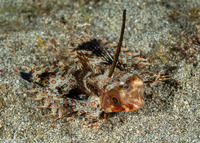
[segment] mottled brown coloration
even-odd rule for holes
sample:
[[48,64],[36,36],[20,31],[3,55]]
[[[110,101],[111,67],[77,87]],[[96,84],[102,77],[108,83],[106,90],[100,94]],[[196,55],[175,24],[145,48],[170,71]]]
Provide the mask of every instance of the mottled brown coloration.
[[[100,97],[101,99],[101,106],[104,110],[106,112],[114,112],[129,111],[133,111],[138,109],[141,108],[144,103],[144,97],[143,99],[144,89],[144,84],[140,77],[134,74],[127,84],[127,85],[131,87],[128,90],[123,88],[123,86],[119,87],[117,86]],[[112,98],[116,98],[117,100],[115,103]]]
[[[63,64],[53,65],[47,67],[42,64],[38,67],[35,66],[25,73],[21,72],[20,74],[22,78],[34,84],[35,86],[34,93],[36,97],[31,99],[42,100],[44,105],[38,107],[47,108],[51,108],[52,114],[58,116],[56,119],[67,116],[69,114],[74,113],[75,115],[73,120],[77,117],[85,113],[86,114],[84,118],[85,122],[84,125],[88,127],[88,128],[99,127],[101,120],[99,120],[101,114],[104,113],[128,111],[135,111],[142,107],[144,103],[144,96],[145,82],[156,83],[160,82],[166,79],[165,76],[162,76],[163,72],[159,72],[147,71],[150,64],[147,59],[141,58],[139,53],[134,53],[129,50],[123,51],[122,49],[119,56],[114,59],[118,59],[114,66],[114,71],[111,71],[114,58],[116,53],[115,45],[99,39],[93,39],[82,43],[77,47],[69,47],[70,51],[63,52],[60,56],[72,59],[73,67],[71,63],[64,65]],[[118,48],[121,43],[118,43]]]

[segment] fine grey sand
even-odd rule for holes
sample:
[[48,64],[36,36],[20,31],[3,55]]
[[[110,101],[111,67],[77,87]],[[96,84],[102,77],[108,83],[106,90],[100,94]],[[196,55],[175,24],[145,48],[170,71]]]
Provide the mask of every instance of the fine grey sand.
[[[0,3],[0,142],[86,142],[163,142],[167,143],[176,142],[200,142],[200,44],[200,0],[139,0],[135,1],[131,0],[125,0],[121,1],[109,0],[102,1],[98,0],[79,0],[82,4],[82,9],[77,0],[57,0],[47,1],[29,0],[25,1],[17,0],[1,0]],[[164,70],[171,75],[170,79],[161,84],[146,87],[145,97],[145,105],[137,111],[131,112],[122,112],[109,115],[99,131],[86,133],[86,129],[80,130],[83,123],[80,117],[70,124],[64,124],[64,119],[51,122],[52,117],[41,117],[48,111],[37,109],[33,108],[42,103],[28,99],[29,93],[24,89],[32,89],[31,84],[21,78],[14,73],[16,67],[20,69],[25,65],[45,63],[48,64],[60,57],[55,56],[56,49],[63,49],[68,48],[71,42],[80,42],[80,34],[92,38],[98,37],[110,41],[118,41],[120,34],[122,19],[122,13],[125,8],[127,12],[126,25],[123,46],[130,48],[133,51],[140,51],[142,56],[148,58],[155,68],[158,67]],[[37,37],[37,35],[45,46],[43,48]],[[56,40],[56,45],[52,41]],[[84,9],[85,13],[81,10]]]

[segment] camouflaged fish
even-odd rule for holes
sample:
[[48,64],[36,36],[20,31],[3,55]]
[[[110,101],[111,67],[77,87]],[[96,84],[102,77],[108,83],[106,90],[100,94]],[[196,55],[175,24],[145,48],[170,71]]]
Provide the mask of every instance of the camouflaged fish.
[[[74,49],[70,51],[69,57],[70,56],[74,66],[64,64],[48,66],[42,65],[38,66],[34,66],[24,72],[20,72],[20,76],[24,79],[34,84],[34,88],[33,92],[35,97],[30,99],[43,101],[43,106],[38,107],[51,108],[52,112],[51,115],[56,115],[58,119],[73,113],[74,117],[75,118],[85,113],[84,120],[85,120],[84,125],[89,128],[99,127],[100,121],[100,114],[105,113],[127,111],[135,111],[142,107],[144,103],[144,98],[143,96],[145,87],[144,82],[149,81],[152,83],[159,82],[165,80],[165,76],[161,76],[162,72],[155,73],[149,71],[150,64],[147,59],[141,58],[139,53],[134,53],[129,50],[122,50],[117,57],[117,64],[112,67],[115,57],[117,48],[121,48],[121,46],[98,39],[92,39],[92,40],[84,42]],[[110,74],[111,68],[115,70]]]

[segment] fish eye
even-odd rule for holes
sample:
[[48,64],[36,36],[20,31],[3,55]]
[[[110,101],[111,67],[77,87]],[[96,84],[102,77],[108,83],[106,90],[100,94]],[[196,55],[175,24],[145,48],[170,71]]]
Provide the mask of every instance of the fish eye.
[[126,84],[129,84],[130,82],[130,80],[128,80],[127,79]]
[[116,97],[112,97],[112,101],[115,103],[118,103],[118,99]]

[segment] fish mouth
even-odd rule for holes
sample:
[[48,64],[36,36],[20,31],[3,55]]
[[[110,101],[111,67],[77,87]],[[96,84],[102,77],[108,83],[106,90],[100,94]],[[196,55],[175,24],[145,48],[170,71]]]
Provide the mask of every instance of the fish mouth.
[[141,94],[140,99],[136,99],[130,103],[131,102],[127,103],[126,103],[120,106],[121,107],[115,106],[111,106],[113,107],[106,108],[105,112],[107,113],[112,112],[124,112],[131,111],[135,111],[142,107],[144,104],[144,99],[142,95]]
[[117,108],[115,107],[111,108],[107,108],[106,112],[108,113],[109,112],[121,112],[126,111],[124,112],[131,111],[135,111],[142,107],[144,104],[144,99],[142,94],[139,99],[134,99],[134,101],[127,103],[123,104],[121,107]]
[[137,110],[143,106],[144,104],[144,99],[143,95],[139,95],[138,98],[134,99],[131,99],[133,100],[129,103],[124,104],[123,107],[124,107],[126,111],[133,111]]

